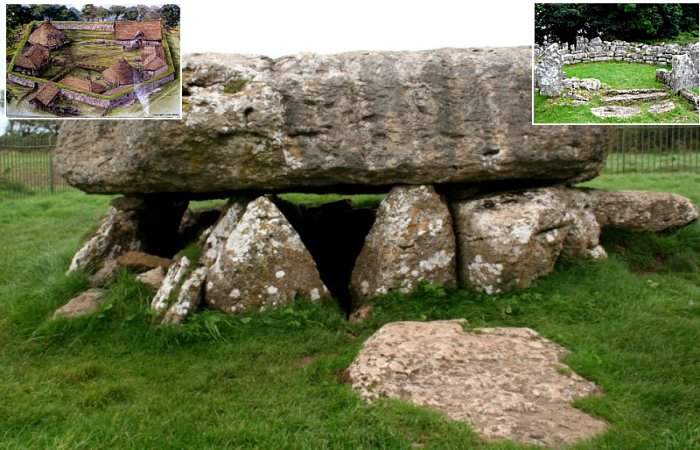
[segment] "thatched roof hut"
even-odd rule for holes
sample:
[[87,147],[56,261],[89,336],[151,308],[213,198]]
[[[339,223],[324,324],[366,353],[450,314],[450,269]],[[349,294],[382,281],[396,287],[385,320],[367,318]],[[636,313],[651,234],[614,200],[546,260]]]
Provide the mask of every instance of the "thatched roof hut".
[[84,79],[72,76],[68,76],[59,81],[59,83],[73,88],[79,90],[100,94],[106,91],[106,88],[100,84],[88,79]]
[[141,39],[149,41],[162,41],[161,26],[161,20],[141,21],[120,20],[115,22],[115,41],[130,41],[138,39]]
[[38,45],[32,45],[29,49],[25,50],[15,62],[15,66],[22,68],[28,69],[35,72],[41,69],[46,64],[49,59],[49,52],[48,48]]
[[43,46],[52,49],[62,46],[67,42],[67,38],[66,34],[58,29],[49,22],[51,21],[45,21],[31,33],[28,40],[31,44]]
[[145,46],[144,49],[144,60],[143,64],[145,70],[151,71],[155,71],[167,65],[165,51],[162,46]]
[[56,97],[60,92],[59,88],[54,84],[50,82],[46,82],[42,87],[37,90],[29,99],[30,103],[33,101],[42,104],[43,106],[47,106],[51,104]]
[[124,59],[120,59],[117,63],[111,66],[102,72],[102,75],[105,80],[114,85],[121,86],[119,85],[137,84],[140,78],[139,73]]

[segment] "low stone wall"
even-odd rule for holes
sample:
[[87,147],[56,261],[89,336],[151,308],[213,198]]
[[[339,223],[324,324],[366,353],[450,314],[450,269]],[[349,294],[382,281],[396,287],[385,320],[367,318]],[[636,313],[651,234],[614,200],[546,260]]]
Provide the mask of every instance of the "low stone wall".
[[[670,65],[674,55],[691,54],[691,45],[682,45],[673,43],[652,45],[619,41],[604,41],[599,38],[590,39],[578,36],[575,44],[559,43],[557,51],[560,55],[564,65],[586,62],[621,61],[635,63],[644,63],[652,65]],[[536,46],[535,51],[536,57],[545,51],[545,46]]]
[[104,23],[84,23],[64,22],[56,21],[50,23],[60,30],[80,30],[101,31],[105,31],[114,32],[114,22]]
[[36,87],[38,83],[36,82],[23,77],[18,76],[14,74],[10,73],[9,75],[8,73],[8,80],[20,85],[27,87]]
[[60,93],[65,97],[72,100],[98,107],[103,108],[109,108],[111,103],[110,100],[97,98],[71,90],[67,89],[61,88]]

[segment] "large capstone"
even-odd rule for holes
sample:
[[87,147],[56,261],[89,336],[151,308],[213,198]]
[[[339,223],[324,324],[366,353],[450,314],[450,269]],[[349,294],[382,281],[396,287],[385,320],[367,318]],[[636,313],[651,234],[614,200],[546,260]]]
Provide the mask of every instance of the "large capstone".
[[210,267],[206,282],[205,295],[206,302],[212,307],[228,313],[233,313],[254,310],[263,310],[292,303],[298,295],[313,301],[328,298],[330,294],[321,279],[314,261],[297,233],[277,207],[267,197],[262,196],[250,203],[218,254],[214,264]]
[[584,180],[594,177],[601,170],[613,131],[605,127],[560,126],[539,128],[531,125],[531,49],[526,48],[448,49],[417,52],[356,52],[333,55],[302,54],[273,60],[265,57],[215,54],[191,55],[183,59],[184,119],[180,121],[70,121],[61,127],[57,153],[58,170],[70,184],[90,193],[137,193],[174,192],[192,196],[244,190],[277,191],[346,186],[390,186],[398,184],[472,183],[511,180],[535,182]]
[[358,303],[368,298],[394,290],[408,292],[415,289],[419,281],[446,284],[454,284],[456,280],[456,246],[451,217],[447,204],[435,191],[432,186],[400,186],[392,189],[388,196],[383,200],[378,211],[376,220],[367,238],[353,270],[350,286],[353,302]]

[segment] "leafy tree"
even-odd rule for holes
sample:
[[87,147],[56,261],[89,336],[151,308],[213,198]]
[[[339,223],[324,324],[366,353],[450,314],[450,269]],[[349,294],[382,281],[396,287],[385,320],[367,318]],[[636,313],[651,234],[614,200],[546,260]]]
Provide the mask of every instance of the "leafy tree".
[[120,17],[126,13],[126,7],[121,5],[114,5],[109,8],[109,10],[110,14],[114,16],[115,20],[119,20]]
[[64,5],[60,5],[56,10],[52,18],[53,20],[64,21],[75,21],[80,19],[80,15],[79,11],[74,7],[69,8]]
[[33,20],[43,20],[47,19],[50,20],[54,19],[56,13],[61,5],[41,4],[36,4],[29,7],[31,8],[32,16]]
[[132,6],[132,7],[127,8],[125,14],[125,18],[128,20],[137,20],[139,16],[139,13],[137,8]]
[[162,6],[161,11],[162,16],[165,23],[168,27],[175,27],[179,25],[180,21],[180,6],[173,4],[167,4]]
[[81,15],[83,20],[88,21],[93,21],[95,18],[95,6],[92,4],[85,4],[81,10]]
[[12,29],[29,22],[32,20],[32,12],[30,8],[26,6],[17,4],[7,4],[6,7],[6,24],[8,32]]
[[110,15],[109,10],[101,6],[97,5],[95,5],[94,10],[95,18],[101,21],[104,21],[108,19]]
[[576,36],[584,36],[589,38],[600,37],[607,40],[646,41],[672,39],[684,32],[698,32],[698,4],[614,4],[608,3],[582,4],[536,4],[535,9],[536,42],[540,44],[551,41],[574,43]]

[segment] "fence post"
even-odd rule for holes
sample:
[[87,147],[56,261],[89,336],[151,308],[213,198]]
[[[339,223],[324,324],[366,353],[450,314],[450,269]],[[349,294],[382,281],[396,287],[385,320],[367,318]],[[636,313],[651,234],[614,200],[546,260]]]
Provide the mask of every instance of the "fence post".
[[49,189],[51,194],[55,194],[56,190],[55,182],[54,165],[54,153],[53,148],[49,151],[48,165],[49,164],[48,170],[49,176]]

